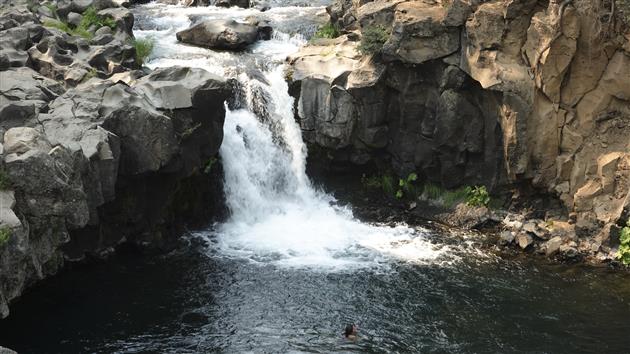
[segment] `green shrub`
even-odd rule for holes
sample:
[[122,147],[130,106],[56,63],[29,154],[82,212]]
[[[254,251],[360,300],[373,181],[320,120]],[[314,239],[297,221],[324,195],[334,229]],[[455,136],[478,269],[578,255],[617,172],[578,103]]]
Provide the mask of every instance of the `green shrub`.
[[417,194],[417,191],[415,187],[414,183],[417,179],[417,173],[411,173],[404,179],[399,179],[398,187],[400,188],[396,191],[395,196],[396,198],[400,199],[404,196],[415,198]]
[[0,190],[4,190],[11,189],[12,185],[10,180],[5,170],[1,169],[0,170]]
[[441,202],[445,206],[449,208],[458,203],[466,200],[469,193],[472,188],[467,186],[463,187],[453,190],[447,190],[435,184],[431,183],[426,183],[423,188],[422,196],[427,199]]
[[487,206],[490,201],[490,197],[488,192],[485,186],[476,186],[467,191],[467,198],[466,196],[467,205],[476,207],[479,206]]
[[630,219],[628,219],[626,226],[622,228],[620,236],[620,244],[619,249],[616,256],[624,265],[630,265]]
[[389,38],[389,34],[387,30],[382,26],[371,26],[363,29],[361,41],[358,47],[359,52],[365,55],[375,54],[381,51],[384,44]]
[[114,20],[108,17],[98,15],[96,10],[94,7],[90,7],[84,11],[82,19],[79,25],[75,28],[65,22],[58,20],[45,20],[42,24],[46,27],[58,29],[70,35],[82,37],[89,40],[93,38],[93,34],[89,30],[90,27],[94,26],[98,28],[105,26],[115,29],[116,23]]
[[81,21],[77,28],[87,31],[90,27],[94,26],[98,28],[105,26],[110,27],[113,31],[116,27],[116,21],[110,17],[98,15],[97,10],[93,7],[89,7],[83,12]]
[[385,195],[392,196],[394,195],[394,179],[390,174],[380,175],[367,177],[366,175],[362,175],[361,182],[365,189],[380,189]]
[[337,27],[331,23],[329,22],[319,28],[317,32],[314,34],[313,38],[326,38],[330,39],[338,37],[340,33]]
[[8,227],[5,226],[0,228],[0,246],[2,246],[6,243],[7,243],[10,238],[12,234],[11,229]]
[[449,208],[467,199],[468,194],[470,193],[471,187],[465,186],[466,187],[461,187],[455,190],[447,190],[444,194],[442,198],[443,204]]
[[153,50],[154,46],[154,41],[148,38],[146,39],[134,39],[132,44],[135,48],[136,54],[136,60],[139,65],[144,65],[145,61],[151,54]]

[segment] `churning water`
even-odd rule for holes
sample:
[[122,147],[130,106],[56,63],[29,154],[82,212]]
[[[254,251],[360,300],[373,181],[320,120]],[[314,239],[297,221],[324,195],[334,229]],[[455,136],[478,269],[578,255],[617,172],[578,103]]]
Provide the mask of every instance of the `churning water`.
[[[289,2],[263,13],[251,9],[187,8],[154,4],[150,6],[156,15],[140,19],[140,30],[136,31],[136,36],[156,38],[155,58],[148,63],[149,67],[179,66],[197,66],[219,75],[237,77],[242,89],[242,109],[227,111],[224,129],[224,139],[220,152],[225,174],[225,189],[226,199],[231,215],[228,221],[207,232],[198,235],[208,238],[221,255],[245,258],[257,263],[272,263],[280,266],[307,267],[326,271],[379,266],[387,263],[387,258],[401,258],[416,262],[446,261],[449,248],[427,242],[423,230],[416,230],[403,225],[392,227],[365,224],[353,218],[351,210],[335,206],[334,198],[313,188],[305,172],[307,151],[294,115],[294,103],[285,80],[285,58],[307,42],[303,39],[316,28],[321,7],[295,7]],[[195,20],[227,17],[243,20],[254,14],[270,21],[275,31],[271,41],[260,41],[245,53],[217,52],[176,43],[174,33],[191,25]]]

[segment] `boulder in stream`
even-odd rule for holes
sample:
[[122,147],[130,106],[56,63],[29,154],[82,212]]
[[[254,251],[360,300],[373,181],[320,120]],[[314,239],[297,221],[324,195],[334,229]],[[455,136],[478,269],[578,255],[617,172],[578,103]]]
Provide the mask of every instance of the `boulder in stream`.
[[255,42],[258,36],[258,27],[250,24],[239,23],[233,20],[209,20],[197,24],[188,29],[181,31],[176,34],[178,41],[190,44],[214,49],[241,50],[247,46]]

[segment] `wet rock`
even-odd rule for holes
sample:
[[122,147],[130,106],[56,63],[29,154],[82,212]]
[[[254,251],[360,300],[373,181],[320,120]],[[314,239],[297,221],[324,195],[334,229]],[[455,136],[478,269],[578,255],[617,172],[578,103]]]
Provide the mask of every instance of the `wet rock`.
[[548,241],[544,243],[544,248],[546,256],[551,256],[559,251],[561,246],[563,242],[563,239],[559,236],[555,236]]
[[250,6],[250,0],[217,0],[214,4],[215,6],[220,7],[230,7],[235,6],[243,8],[249,8]]
[[18,353],[14,351],[8,348],[7,348],[0,346],[0,354],[16,354]]
[[258,27],[248,24],[239,23],[233,20],[209,20],[198,24],[188,29],[181,31],[176,34],[178,41],[190,44],[211,48],[233,50],[241,50],[256,41],[258,34]]
[[525,249],[529,247],[529,246],[533,244],[533,237],[526,233],[519,233],[516,237],[516,241],[519,246],[521,249]]
[[499,244],[503,246],[508,245],[514,242],[515,238],[515,234],[513,232],[509,231],[504,231],[500,233],[499,240]]

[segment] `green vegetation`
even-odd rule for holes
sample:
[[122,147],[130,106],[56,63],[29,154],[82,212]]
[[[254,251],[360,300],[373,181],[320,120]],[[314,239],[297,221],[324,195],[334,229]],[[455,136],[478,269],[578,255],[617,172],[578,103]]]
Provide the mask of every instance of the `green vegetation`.
[[212,157],[207,161],[205,166],[204,171],[205,174],[209,174],[212,170],[213,165],[218,161],[216,157]]
[[439,201],[445,206],[450,208],[450,207],[466,200],[470,189],[470,187],[461,187],[455,190],[448,190],[441,187],[435,184],[431,183],[426,183],[423,188],[422,197],[429,200]]
[[90,69],[84,77],[83,76],[82,82],[85,82],[97,76],[98,74],[98,72],[96,68],[90,68]]
[[626,226],[621,229],[619,251],[618,249],[617,258],[625,265],[630,265],[630,219],[627,220]]
[[468,186],[464,186],[454,190],[447,190],[437,185],[430,183],[425,184],[421,195],[426,199],[430,200],[439,201],[445,206],[449,208],[461,202],[466,202],[467,205],[476,207],[479,206],[488,206],[491,200],[489,195],[485,186],[478,186],[472,187]]
[[11,188],[12,186],[9,178],[5,170],[1,169],[0,170],[0,190],[6,190]]
[[326,38],[331,39],[340,36],[340,32],[336,26],[329,22],[320,27],[316,33],[314,34],[313,38],[317,39],[318,38]]
[[395,196],[397,199],[401,199],[404,195],[415,198],[417,195],[417,191],[414,183],[417,179],[417,173],[411,173],[404,179],[399,179],[399,184],[398,182],[399,189],[396,191]]
[[428,182],[420,187],[414,183],[419,179],[416,173],[411,173],[405,178],[399,178],[397,186],[394,185],[395,178],[391,174],[387,174],[370,176],[362,175],[361,182],[365,189],[380,189],[387,196],[392,196],[398,199],[415,199],[419,197],[423,199],[435,201],[449,208],[464,201],[467,205],[475,207],[484,206],[488,207],[492,200],[485,186],[465,186],[452,190],[447,190],[436,184]]
[[[82,37],[89,40],[93,38],[93,34],[89,30],[93,25],[96,29],[105,26],[115,29],[117,23],[111,18],[98,15],[96,10],[94,7],[90,7],[84,11],[82,19],[79,25],[75,29],[69,24],[60,20],[45,20],[42,24],[46,27],[58,29],[70,35]],[[56,14],[56,8],[54,8],[54,14]],[[50,11],[53,11],[52,7]]]
[[2,246],[6,243],[7,243],[10,238],[12,234],[11,229],[8,227],[5,226],[0,228],[0,246]]
[[481,206],[487,206],[490,202],[490,197],[488,192],[485,186],[475,186],[467,190],[467,195],[466,200],[468,205],[476,207]]
[[392,175],[388,174],[373,176],[368,177],[365,175],[362,176],[361,182],[365,189],[380,189],[385,195],[392,196],[394,193],[394,179]]
[[389,38],[389,34],[387,30],[382,26],[371,26],[363,29],[361,41],[358,47],[359,52],[365,55],[375,54],[381,51],[384,44]]
[[57,10],[58,12],[58,9],[55,3],[49,3],[45,5],[49,10],[53,16],[58,17]]
[[154,46],[154,41],[149,38],[145,39],[134,39],[132,43],[135,49],[136,53],[136,60],[138,64],[142,66],[146,60],[151,54],[153,50]]
[[102,16],[98,15],[97,10],[93,7],[89,7],[83,12],[82,16],[82,20],[77,28],[87,30],[94,25],[97,29],[101,27],[106,26],[113,30],[116,28],[116,21],[112,18],[106,16]]

